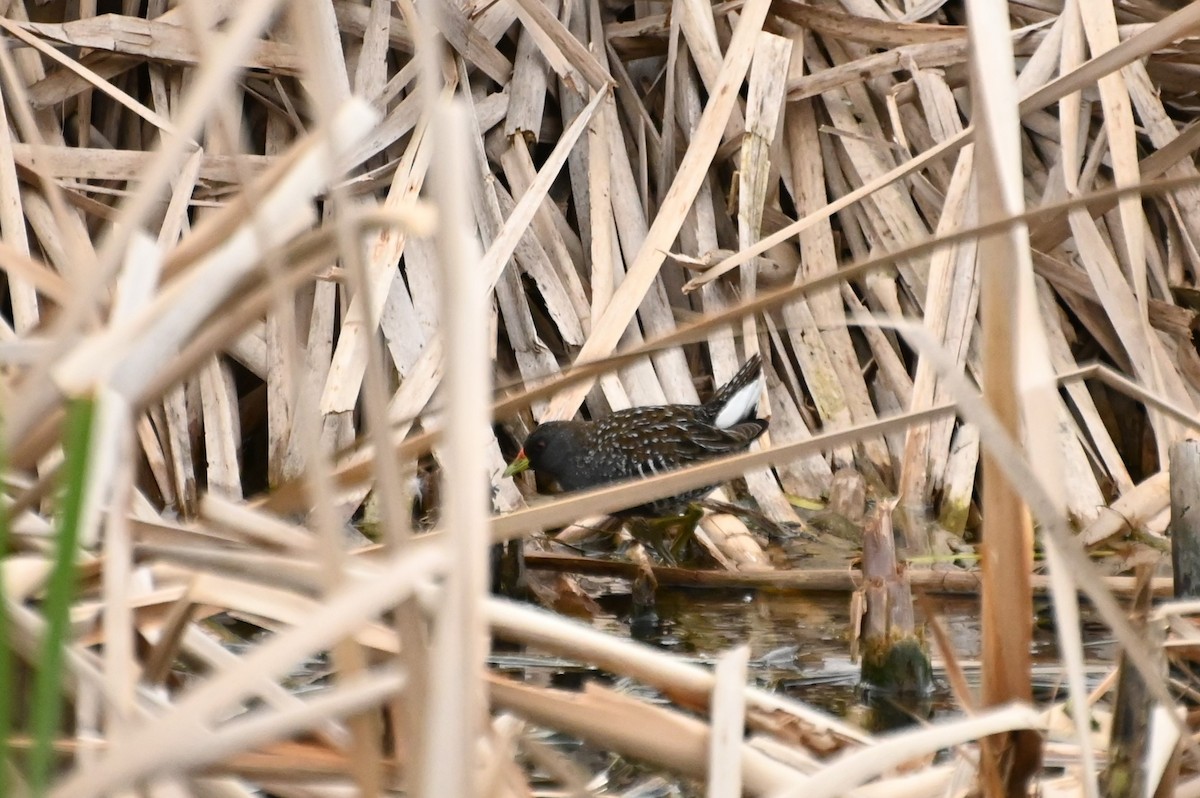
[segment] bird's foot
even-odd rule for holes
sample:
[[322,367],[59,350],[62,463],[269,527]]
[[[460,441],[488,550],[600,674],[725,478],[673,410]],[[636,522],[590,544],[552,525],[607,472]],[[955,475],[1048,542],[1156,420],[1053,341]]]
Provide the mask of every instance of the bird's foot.
[[650,547],[663,563],[670,566],[675,566],[684,559],[694,535],[695,528],[703,514],[703,508],[696,504],[690,504],[684,515],[645,519],[638,519],[631,524],[631,532],[637,539]]

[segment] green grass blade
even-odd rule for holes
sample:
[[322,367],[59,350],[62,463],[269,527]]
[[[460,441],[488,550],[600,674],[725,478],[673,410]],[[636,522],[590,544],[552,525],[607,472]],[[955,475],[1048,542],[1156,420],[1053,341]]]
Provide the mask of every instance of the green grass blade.
[[29,777],[33,795],[39,797],[45,794],[49,784],[53,759],[53,743],[58,732],[62,701],[62,667],[69,629],[69,611],[74,590],[76,551],[82,521],[95,403],[90,398],[72,401],[68,416],[64,443],[65,459],[62,471],[63,481],[55,562],[45,604],[46,631],[41,658],[35,679],[32,715],[33,748],[31,752]]

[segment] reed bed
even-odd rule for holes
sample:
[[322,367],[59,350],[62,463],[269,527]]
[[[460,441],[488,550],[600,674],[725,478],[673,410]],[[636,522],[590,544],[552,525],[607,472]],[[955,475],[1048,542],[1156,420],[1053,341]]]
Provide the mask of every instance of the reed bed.
[[[641,761],[710,796],[1018,794],[1099,795],[1114,678],[1086,692],[1077,596],[1094,603],[1157,710],[1141,762],[1145,789],[1197,794],[1192,719],[1165,679],[1161,655],[1194,646],[1193,603],[1144,608],[1135,627],[1116,598],[1134,591],[1084,549],[1108,541],[1141,555],[1168,525],[1168,451],[1196,431],[1200,362],[1194,342],[1200,262],[1200,128],[1195,119],[1200,5],[1143,2],[671,2],[292,0],[7,3],[0,18],[0,267],[7,299],[0,313],[4,463],[0,635],[0,796],[576,795],[616,789],[540,736],[547,729]],[[569,618],[489,594],[488,547],[517,540],[537,568],[565,567],[542,533],[687,488],[732,480],[761,524],[736,513],[707,513],[696,534],[718,565],[708,571],[594,562],[587,569],[695,586],[846,589],[853,575],[773,563],[759,543],[758,528],[799,529],[812,502],[837,501],[848,483],[903,502],[896,533],[920,588],[980,591],[984,626],[983,691],[973,696],[949,668],[964,715],[880,738],[794,700],[746,685],[746,649],[730,650],[712,671]],[[648,404],[696,402],[756,351],[766,361],[768,434],[750,453],[631,484],[539,502],[500,472],[534,423]],[[488,670],[494,639],[567,658],[654,688],[654,703],[598,683],[572,693]],[[1069,704],[1033,705],[1028,682],[1030,600],[1036,589],[1053,595]],[[980,532],[982,569],[920,568],[949,541]],[[232,620],[253,631],[231,644],[216,633]],[[315,658],[324,664],[313,689],[294,689]]]

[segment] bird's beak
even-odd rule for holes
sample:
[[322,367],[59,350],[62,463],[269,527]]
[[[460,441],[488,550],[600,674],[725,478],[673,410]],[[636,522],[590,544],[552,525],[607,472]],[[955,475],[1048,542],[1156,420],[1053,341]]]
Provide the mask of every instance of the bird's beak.
[[530,466],[530,462],[523,449],[522,449],[514,460],[509,465],[503,473],[503,477],[511,477],[519,473],[526,471]]

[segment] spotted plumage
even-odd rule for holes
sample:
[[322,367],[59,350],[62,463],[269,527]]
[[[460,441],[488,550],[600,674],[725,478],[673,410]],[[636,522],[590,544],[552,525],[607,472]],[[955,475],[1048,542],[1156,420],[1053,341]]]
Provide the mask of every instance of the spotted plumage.
[[[768,422],[755,416],[763,384],[761,360],[756,354],[706,403],[699,405],[667,405],[630,408],[593,421],[554,421],[541,424],[528,437],[519,456],[508,469],[507,476],[529,468],[553,478],[564,491],[584,490],[608,483],[648,477],[745,449],[767,429]],[[655,517],[678,514],[716,488],[714,484],[624,510],[622,515]]]

